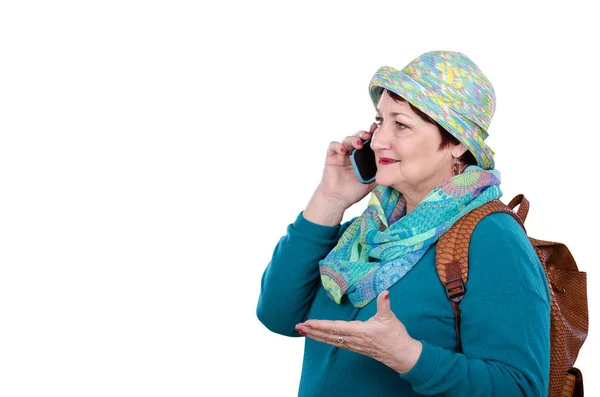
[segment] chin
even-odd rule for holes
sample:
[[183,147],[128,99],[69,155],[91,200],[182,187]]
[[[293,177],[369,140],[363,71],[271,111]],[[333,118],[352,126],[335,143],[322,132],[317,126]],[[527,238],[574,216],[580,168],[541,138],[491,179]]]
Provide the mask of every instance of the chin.
[[386,178],[377,173],[375,179],[375,181],[377,185],[386,186],[392,186],[390,185],[394,182],[388,179],[390,178]]
[[377,185],[388,187],[392,187],[393,188],[399,192],[403,192],[402,191],[400,186],[403,186],[403,179],[396,176],[396,178],[391,178],[393,177],[387,176],[387,177],[382,175],[376,174],[376,176],[375,181]]

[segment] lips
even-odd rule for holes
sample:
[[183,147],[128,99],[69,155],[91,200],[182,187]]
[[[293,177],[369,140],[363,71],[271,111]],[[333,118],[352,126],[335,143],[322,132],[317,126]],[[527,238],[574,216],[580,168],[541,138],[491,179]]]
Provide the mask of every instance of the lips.
[[399,161],[394,159],[382,157],[382,158],[379,159],[379,164],[384,165],[388,165],[393,164]]

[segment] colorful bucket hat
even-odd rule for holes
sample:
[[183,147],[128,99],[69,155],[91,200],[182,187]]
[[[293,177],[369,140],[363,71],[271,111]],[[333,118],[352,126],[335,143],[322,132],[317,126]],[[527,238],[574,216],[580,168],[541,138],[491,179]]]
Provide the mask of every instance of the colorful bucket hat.
[[493,151],[483,142],[488,136],[488,129],[495,110],[495,93],[492,85],[473,61],[460,52],[436,51],[426,53],[415,59],[400,71],[388,66],[380,67],[370,81],[369,90],[372,101],[376,108],[384,88],[399,95],[436,121],[468,148],[483,169],[494,169]]

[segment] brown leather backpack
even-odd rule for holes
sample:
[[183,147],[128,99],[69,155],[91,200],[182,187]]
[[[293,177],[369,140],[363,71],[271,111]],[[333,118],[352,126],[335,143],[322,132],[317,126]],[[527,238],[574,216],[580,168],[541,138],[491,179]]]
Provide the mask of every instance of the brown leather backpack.
[[[586,273],[580,272],[572,255],[567,247],[561,243],[539,240],[529,237],[545,271],[551,297],[550,360],[549,397],[560,397],[583,396],[583,379],[580,371],[572,366],[588,334],[588,317]],[[458,342],[458,352],[462,351],[460,336],[460,313],[459,304],[465,294],[468,275],[468,255],[471,236],[475,227],[482,218],[491,213],[502,212],[512,215],[523,227],[529,208],[529,201],[521,194],[513,198],[507,206],[499,200],[494,200],[472,211],[458,220],[437,242],[436,265],[439,277],[445,288],[455,314],[455,323]],[[518,212],[513,211],[518,204]]]

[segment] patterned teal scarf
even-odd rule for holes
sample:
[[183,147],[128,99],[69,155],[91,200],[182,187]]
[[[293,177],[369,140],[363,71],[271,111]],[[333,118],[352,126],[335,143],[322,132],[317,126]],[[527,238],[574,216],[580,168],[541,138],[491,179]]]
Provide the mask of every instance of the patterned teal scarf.
[[334,301],[340,305],[343,294],[347,295],[355,307],[363,307],[385,290],[397,282],[412,269],[431,245],[461,217],[476,208],[502,195],[500,188],[500,173],[495,170],[484,170],[477,166],[470,166],[462,174],[452,177],[433,189],[409,214],[405,215],[406,201],[400,193],[391,187],[378,186],[373,190],[367,209],[348,228],[339,240],[335,248],[319,263],[322,283],[325,289]]

